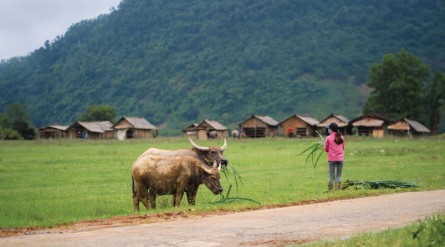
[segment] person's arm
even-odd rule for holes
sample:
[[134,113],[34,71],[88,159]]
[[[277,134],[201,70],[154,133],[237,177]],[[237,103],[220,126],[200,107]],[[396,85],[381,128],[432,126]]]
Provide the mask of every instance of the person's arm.
[[327,152],[328,152],[329,148],[329,136],[325,139],[324,146],[324,151]]

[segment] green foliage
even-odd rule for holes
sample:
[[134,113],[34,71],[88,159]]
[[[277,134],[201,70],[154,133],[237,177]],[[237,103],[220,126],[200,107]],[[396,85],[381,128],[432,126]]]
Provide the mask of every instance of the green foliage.
[[395,119],[405,116],[415,119],[419,117],[422,104],[422,88],[423,83],[429,76],[429,67],[421,62],[420,59],[410,54],[402,48],[396,55],[390,54],[385,55],[381,63],[372,65],[369,71],[369,80],[368,85],[373,89],[364,108],[364,112],[369,113],[378,113],[384,116]]
[[390,246],[400,247],[409,246],[427,247],[440,246],[444,246],[445,242],[445,214],[439,214],[419,221],[419,222],[402,228],[385,230],[377,233],[370,233],[360,234],[349,239],[339,241],[319,242],[306,245],[309,246],[325,246],[323,247],[332,246],[340,247],[347,246],[367,246],[371,247]]
[[295,113],[310,113],[317,118],[323,118],[332,112],[339,112],[352,119],[360,114],[368,92],[362,89],[369,66],[386,54],[404,48],[420,57],[435,70],[444,70],[443,61],[445,46],[444,20],[445,6],[439,1],[427,1],[415,0],[407,2],[392,1],[376,2],[350,1],[341,0],[332,2],[283,0],[279,1],[262,0],[254,1],[187,1],[123,0],[118,9],[107,15],[72,25],[67,32],[33,52],[30,56],[10,59],[0,63],[0,109],[10,102],[20,102],[29,106],[30,114],[36,126],[58,123],[71,124],[89,105],[106,104],[115,107],[118,115],[146,117],[152,124],[166,126],[165,133],[178,134],[183,127],[206,118],[216,119],[227,125],[236,125],[252,113],[269,115],[279,121]]
[[297,155],[299,156],[307,152],[308,152],[307,156],[306,157],[305,164],[310,159],[314,169],[314,171],[321,157],[324,152],[324,139],[320,134],[318,131],[315,131],[319,136],[321,140],[318,142],[310,146],[306,149],[304,150],[300,153]]
[[445,104],[445,75],[440,72],[436,72],[434,77],[431,83],[427,84],[425,91],[426,91],[424,98],[424,104],[429,110],[429,120],[432,134],[436,134],[439,133],[439,125],[441,118],[440,110]]
[[443,214],[437,216],[429,217],[425,220],[421,221],[417,230],[413,234],[413,239],[417,239],[419,246],[445,246],[445,215]]
[[14,103],[6,106],[5,112],[0,115],[0,139],[11,140],[19,139],[23,139],[30,140],[35,139],[36,135],[36,131],[33,126],[28,115],[27,109],[26,105]]
[[24,138],[15,130],[10,128],[9,128],[0,128],[0,140],[20,140]]
[[222,194],[220,194],[220,200],[216,201],[212,201],[211,204],[224,204],[237,202],[242,201],[246,201],[251,202],[260,205],[262,204],[254,200],[248,198],[234,197],[230,197],[230,193],[232,188],[232,185],[229,185],[229,188],[225,196]]
[[116,117],[116,110],[114,107],[107,105],[93,105],[88,108],[86,112],[79,117],[79,121],[107,121],[114,122]]

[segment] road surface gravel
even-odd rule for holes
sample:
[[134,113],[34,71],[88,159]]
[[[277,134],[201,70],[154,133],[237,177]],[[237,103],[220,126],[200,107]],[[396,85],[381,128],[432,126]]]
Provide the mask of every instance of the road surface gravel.
[[398,228],[432,215],[445,212],[445,189],[436,191],[410,192],[328,202],[268,209],[264,209],[234,213],[177,219],[173,221],[110,227],[79,231],[59,232],[55,231],[12,236],[0,238],[0,246],[157,246],[268,246],[303,243],[320,240],[329,240],[344,239],[359,233],[379,231],[391,228]]

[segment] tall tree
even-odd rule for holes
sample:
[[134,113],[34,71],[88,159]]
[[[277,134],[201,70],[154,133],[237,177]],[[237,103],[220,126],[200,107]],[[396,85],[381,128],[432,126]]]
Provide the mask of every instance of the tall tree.
[[381,63],[372,65],[368,73],[369,79],[368,85],[373,89],[364,107],[364,113],[377,113],[392,118],[398,118],[402,116],[414,118],[419,117],[422,100],[422,89],[423,82],[430,76],[430,70],[429,66],[422,63],[420,59],[410,54],[402,48],[396,55],[390,54],[385,55]]
[[35,139],[36,135],[36,131],[31,122],[28,113],[26,105],[14,103],[15,104],[8,105],[5,110],[7,117],[3,117],[5,121],[9,121],[10,128],[18,132],[24,139],[28,140]]
[[436,72],[434,77],[427,90],[424,101],[426,105],[425,109],[429,109],[429,114],[430,128],[433,135],[438,133],[438,130],[440,122],[440,109],[445,103],[445,75],[440,72]]
[[88,108],[86,112],[79,117],[79,121],[108,121],[113,122],[116,116],[116,110],[114,107],[107,105],[93,105]]

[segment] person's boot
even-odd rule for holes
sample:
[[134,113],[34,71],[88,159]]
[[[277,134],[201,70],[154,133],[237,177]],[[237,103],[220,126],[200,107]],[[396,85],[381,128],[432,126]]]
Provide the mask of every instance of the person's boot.
[[333,184],[328,184],[328,191],[331,191],[333,188]]
[[341,190],[341,183],[336,183],[336,190]]

